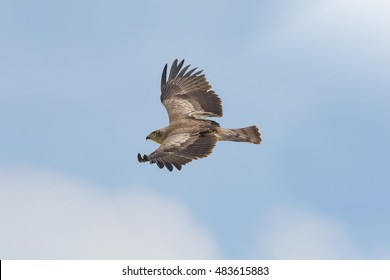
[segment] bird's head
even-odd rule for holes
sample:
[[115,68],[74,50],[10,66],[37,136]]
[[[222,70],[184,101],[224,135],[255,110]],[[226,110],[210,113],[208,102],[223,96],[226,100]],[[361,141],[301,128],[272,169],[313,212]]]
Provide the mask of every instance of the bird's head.
[[158,130],[151,132],[146,138],[146,140],[152,140],[160,144],[164,141],[164,139],[162,131]]

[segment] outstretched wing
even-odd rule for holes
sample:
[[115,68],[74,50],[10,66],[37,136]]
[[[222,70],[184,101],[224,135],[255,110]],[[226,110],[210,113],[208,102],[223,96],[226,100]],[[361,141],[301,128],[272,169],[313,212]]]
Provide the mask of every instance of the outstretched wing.
[[161,85],[161,101],[167,110],[169,117],[171,123],[177,119],[186,116],[191,116],[196,118],[221,117],[223,113],[221,100],[217,94],[211,90],[211,86],[201,71],[195,72],[197,68],[187,71],[191,65],[185,66],[183,69],[184,59],[178,64],[177,58],[173,63],[171,67],[168,80],[167,79],[167,63],[165,66],[162,74]]
[[182,166],[194,160],[208,156],[212,151],[215,146],[217,139],[215,135],[206,131],[205,133],[195,134],[185,133],[168,136],[156,151],[147,156],[146,155],[142,156],[138,153],[138,161],[143,162],[150,161],[150,163],[156,163],[160,169],[165,166],[171,172],[175,166],[179,170],[181,170]]

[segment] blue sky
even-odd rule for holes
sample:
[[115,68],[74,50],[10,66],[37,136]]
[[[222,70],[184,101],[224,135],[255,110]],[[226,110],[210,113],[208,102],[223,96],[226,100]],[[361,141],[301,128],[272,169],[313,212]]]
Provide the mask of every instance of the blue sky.
[[[4,214],[0,234],[0,258],[26,258],[151,259],[156,258],[303,259],[378,259],[390,257],[390,175],[389,171],[390,113],[390,26],[388,1],[245,1],[78,1],[5,1],[0,1],[0,209]],[[218,120],[223,127],[234,128],[256,124],[262,131],[264,142],[261,146],[238,143],[219,143],[210,157],[192,163],[179,172],[170,172],[136,162],[137,153],[151,153],[158,145],[144,139],[150,132],[167,124],[167,115],[159,100],[159,85],[163,66],[177,58],[203,70],[214,89],[223,99],[224,117]]]

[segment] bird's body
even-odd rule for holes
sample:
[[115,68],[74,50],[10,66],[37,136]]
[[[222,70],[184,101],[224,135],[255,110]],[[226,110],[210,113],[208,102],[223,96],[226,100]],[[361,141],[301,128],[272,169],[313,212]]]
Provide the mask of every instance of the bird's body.
[[236,129],[227,129],[221,128],[217,122],[207,119],[209,117],[222,117],[222,107],[220,98],[212,89],[204,75],[200,75],[202,71],[194,72],[196,68],[187,72],[190,65],[183,68],[184,60],[179,63],[176,59],[172,65],[169,76],[168,81],[166,80],[167,70],[167,65],[165,65],[162,76],[161,85],[161,101],[166,108],[168,112],[170,123],[168,126],[152,132],[146,138],[154,141],[160,144],[159,148],[149,155],[142,156],[138,153],[138,161],[145,162],[156,163],[160,168],[167,167],[171,172],[174,166],[179,170],[182,166],[195,159],[206,157],[211,153],[217,141],[225,141],[248,142],[256,144],[260,144],[262,140],[258,128],[254,126]]

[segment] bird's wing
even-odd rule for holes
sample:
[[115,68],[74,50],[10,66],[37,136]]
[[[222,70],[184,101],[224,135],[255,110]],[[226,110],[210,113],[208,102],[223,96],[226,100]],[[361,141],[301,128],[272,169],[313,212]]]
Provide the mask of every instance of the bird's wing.
[[160,169],[165,166],[171,172],[174,166],[179,170],[181,170],[182,166],[196,159],[206,157],[210,154],[215,146],[217,139],[215,135],[209,132],[195,134],[187,133],[175,134],[168,136],[156,151],[147,156],[145,154],[142,158],[138,153],[138,161],[143,162],[150,161],[150,163],[156,163]]
[[170,70],[169,76],[167,81],[167,63],[165,66],[162,74],[161,85],[161,101],[167,110],[169,117],[171,123],[177,119],[186,116],[191,116],[196,118],[221,117],[223,113],[221,100],[215,92],[211,90],[211,86],[207,80],[204,74],[200,71],[195,72],[197,68],[187,71],[191,65],[185,66],[183,69],[184,59],[178,64],[177,58],[173,63]]

